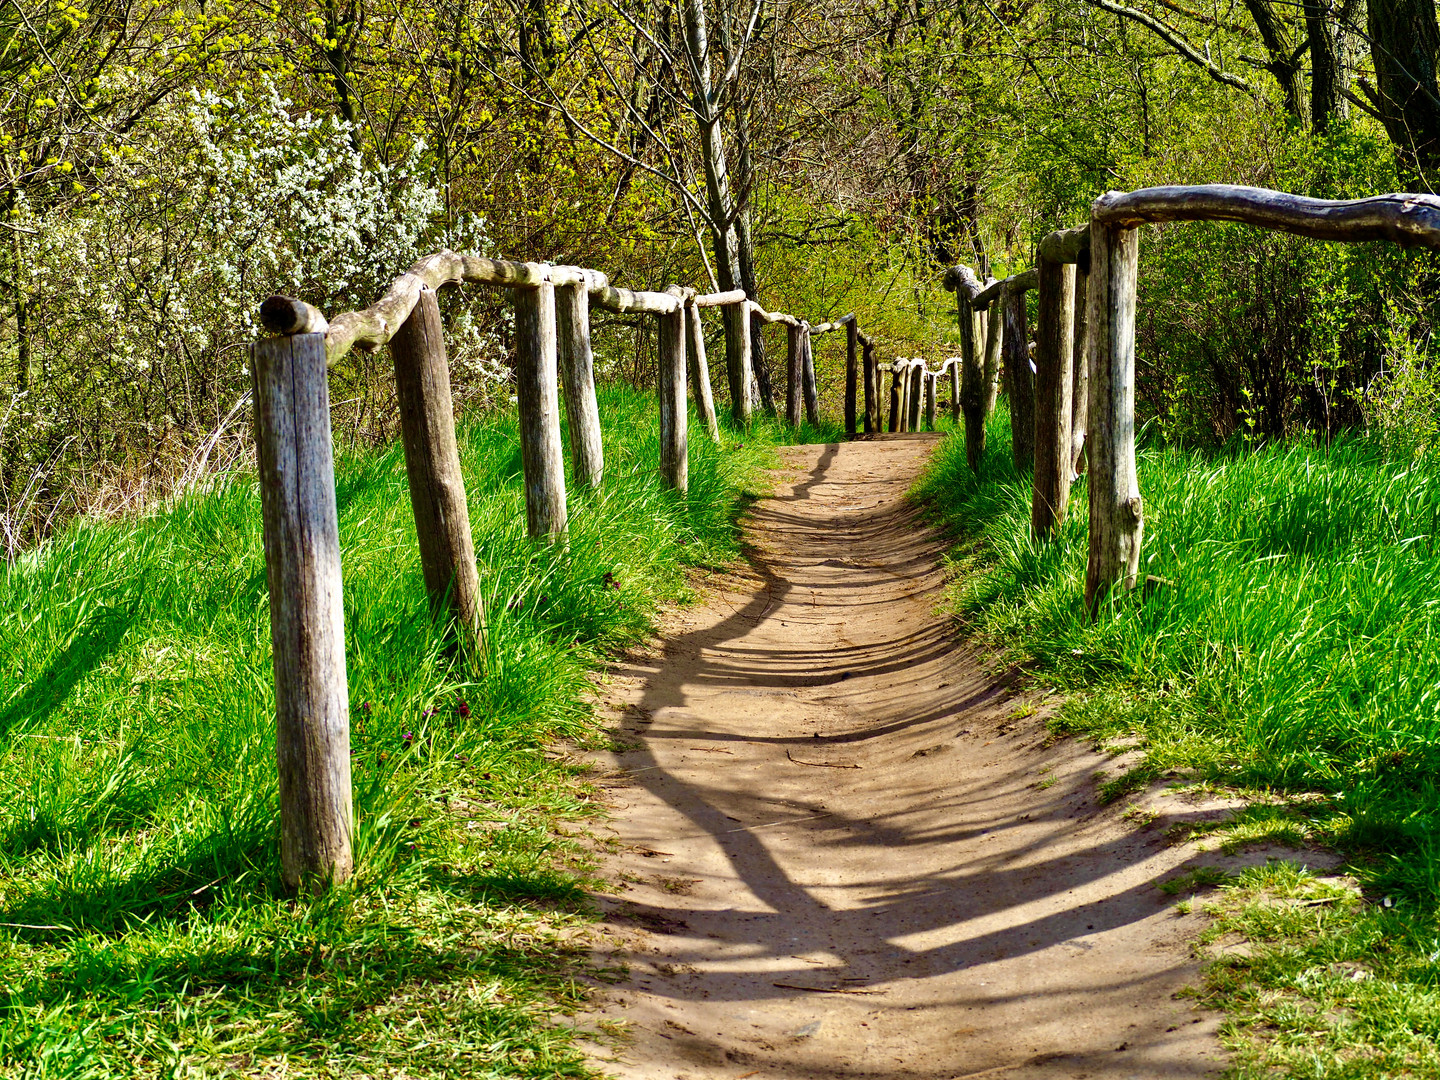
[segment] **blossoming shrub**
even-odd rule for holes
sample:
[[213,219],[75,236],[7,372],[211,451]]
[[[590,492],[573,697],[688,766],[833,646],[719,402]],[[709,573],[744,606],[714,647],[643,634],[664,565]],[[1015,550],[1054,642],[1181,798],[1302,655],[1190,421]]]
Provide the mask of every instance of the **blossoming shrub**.
[[[105,484],[134,489],[177,474],[177,465],[193,458],[204,436],[227,423],[243,427],[249,382],[245,345],[258,335],[257,302],[272,291],[302,297],[331,314],[372,303],[411,261],[445,242],[475,251],[484,245],[484,221],[473,218],[439,228],[440,194],[426,179],[423,145],[391,164],[366,162],[344,122],[293,110],[273,86],[262,83],[246,93],[195,92],[157,110],[105,156],[96,193],[77,208],[21,208],[19,242],[31,318],[28,369],[3,433],[9,535],[26,531],[16,527],[18,492],[31,490],[29,531],[53,510],[59,492],[94,491]],[[453,320],[461,387],[502,377],[498,344],[483,317],[461,310]],[[353,420],[380,412],[374,382],[387,364],[360,356],[337,371],[332,397]],[[37,470],[50,473],[47,485],[32,483]]]

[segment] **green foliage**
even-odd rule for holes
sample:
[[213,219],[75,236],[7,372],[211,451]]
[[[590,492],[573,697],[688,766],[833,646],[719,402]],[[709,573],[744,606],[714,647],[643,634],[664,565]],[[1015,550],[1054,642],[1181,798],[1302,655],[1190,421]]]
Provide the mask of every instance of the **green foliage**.
[[583,924],[586,858],[563,824],[591,814],[592,794],[579,769],[545,750],[556,737],[592,738],[589,673],[610,653],[645,633],[658,603],[686,597],[685,568],[717,564],[736,553],[735,507],[771,444],[763,425],[718,448],[702,437],[691,442],[690,497],[662,490],[657,477],[658,421],[650,398],[621,390],[602,395],[608,480],[600,494],[573,499],[569,549],[538,548],[526,538],[514,415],[462,424],[461,445],[490,628],[485,675],[448,652],[427,614],[400,449],[341,456],[338,477],[357,827],[356,880],[329,898],[295,902],[280,892],[272,687],[259,499],[250,477],[230,476],[140,520],[78,521],[12,566],[0,582],[0,643],[5,689],[0,701],[0,1074],[35,1076],[175,1075],[188,1070],[312,1074],[402,1071],[415,1076],[467,1074],[530,1077],[586,1074],[565,1030],[548,1015],[576,1007],[586,951],[568,932]]

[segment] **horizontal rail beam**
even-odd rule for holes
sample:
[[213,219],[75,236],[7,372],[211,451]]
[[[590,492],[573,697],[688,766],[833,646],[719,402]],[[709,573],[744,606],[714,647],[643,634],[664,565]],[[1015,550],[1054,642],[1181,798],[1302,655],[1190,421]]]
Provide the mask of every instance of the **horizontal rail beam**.
[[1355,200],[1322,200],[1259,188],[1220,184],[1212,185],[1151,187],[1130,192],[1106,192],[1093,203],[1092,216],[1097,223],[1131,228],[1143,223],[1189,220],[1215,220],[1234,221],[1323,240],[1348,241],[1388,240],[1404,246],[1421,246],[1440,250],[1440,198],[1431,195],[1395,193]]

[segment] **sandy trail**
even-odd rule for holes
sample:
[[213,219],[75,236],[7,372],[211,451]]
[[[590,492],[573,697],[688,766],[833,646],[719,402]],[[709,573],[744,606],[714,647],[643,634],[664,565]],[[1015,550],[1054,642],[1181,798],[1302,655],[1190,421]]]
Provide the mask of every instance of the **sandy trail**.
[[[1187,941],[1199,927],[1154,886],[1195,855],[1095,804],[1093,773],[1113,764],[1072,742],[1047,740],[1042,711],[1021,719],[1025,699],[985,670],[935,609],[943,587],[940,544],[903,499],[936,439],[921,435],[787,449],[780,484],[747,517],[748,568],[717,581],[704,602],[672,616],[656,649],[621,666],[608,685],[626,751],[609,757],[614,843],[607,870],[625,889],[606,904],[615,958],[630,965],[628,980],[606,990],[597,1020],[625,1021],[630,1038],[595,1054],[602,1069],[625,1078],[922,1078],[1205,1077],[1222,1065],[1216,1018],[1175,995],[1198,978]],[[1176,820],[1207,811],[1177,806]]]

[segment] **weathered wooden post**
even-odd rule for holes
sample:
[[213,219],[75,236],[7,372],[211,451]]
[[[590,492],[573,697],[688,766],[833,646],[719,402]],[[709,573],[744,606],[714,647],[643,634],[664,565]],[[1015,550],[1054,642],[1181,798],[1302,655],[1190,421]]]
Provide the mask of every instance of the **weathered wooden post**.
[[987,421],[994,411],[998,394],[1003,342],[1003,318],[993,305],[987,310],[985,346],[983,368],[983,391],[982,412]]
[[685,308],[685,315],[688,332],[688,354],[693,399],[696,405],[698,415],[712,441],[718,444],[720,440],[718,421],[714,403],[705,345],[704,330],[700,315],[700,310],[692,295],[688,298]]
[[903,383],[899,359],[890,364],[892,376],[888,420],[888,430],[891,434],[901,430],[900,425],[903,419]]
[[812,336],[809,323],[802,320],[801,327],[802,367],[806,420],[813,426],[818,426],[820,422],[818,407],[818,390],[814,365]]
[[900,402],[899,431],[904,432],[911,430],[909,423],[909,403],[911,396],[911,389],[910,370],[907,359],[898,358],[895,362],[900,374]]
[[924,364],[922,358],[914,358],[911,363],[908,375],[909,381],[907,393],[907,430],[917,432],[921,430],[921,416],[923,393]]
[[751,389],[754,380],[750,331],[750,301],[746,300],[722,307],[726,342],[727,373],[732,405],[732,415],[739,424],[749,425],[753,412]]
[[453,405],[441,318],[435,293],[427,288],[421,290],[415,307],[392,339],[391,347],[410,499],[415,522],[423,577],[432,612],[438,614],[447,608],[457,624],[473,634],[483,634],[483,612],[465,488],[455,432]]
[[341,570],[328,391],[326,338],[322,332],[261,340],[250,348],[276,699],[276,740],[279,781],[282,877],[290,890],[323,889],[352,875],[352,800]]
[[875,355],[875,342],[867,336],[862,339],[862,352],[864,376],[865,409],[864,430],[867,434],[880,431],[879,398],[879,373]]
[[517,368],[517,389],[528,530],[530,537],[552,542],[564,538],[568,521],[558,407],[555,286],[547,281],[531,288],[514,287]]
[[801,343],[801,329],[799,325],[786,324],[787,344],[787,361],[786,420],[793,427],[798,427],[801,421],[803,368],[803,355]]
[[660,476],[663,484],[682,493],[686,492],[688,484],[687,416],[685,386],[686,351],[685,346],[685,309],[683,305],[674,312],[658,316],[659,332],[659,369],[658,374],[660,413]]
[[1034,382],[1029,353],[1025,289],[1017,288],[1005,292],[1003,299],[1003,334],[1004,366],[1011,417],[1012,459],[1018,473],[1033,469],[1035,428],[1034,411]]
[[1134,587],[1138,575],[1143,529],[1142,502],[1136,474],[1134,421],[1136,296],[1138,269],[1138,232],[1132,227],[1092,222],[1088,317],[1090,402],[1088,442],[1089,488],[1089,553],[1086,581],[1086,602],[1093,616],[1112,586],[1121,581],[1127,589]]
[[1088,423],[1089,370],[1088,365],[1088,253],[1083,261],[1077,262],[1075,278],[1074,322],[1072,342],[1073,352],[1072,373],[1070,465],[1072,476],[1082,471]]
[[925,422],[928,430],[934,431],[936,427],[936,386],[939,373],[924,371],[925,393]]
[[1071,436],[1072,344],[1075,270],[1073,263],[1063,263],[1042,257],[1038,265],[1039,302],[1036,333],[1035,426],[1032,531],[1037,538],[1049,539],[1064,522],[1071,479],[1070,440]]
[[981,285],[968,267],[953,267],[950,274],[957,300],[957,317],[961,340],[961,368],[958,393],[959,413],[964,416],[967,462],[972,471],[977,471],[985,449],[985,406],[984,337],[979,337],[980,329],[974,306],[974,299]]
[[858,337],[858,328],[853,315],[846,324],[847,343],[846,352],[844,421],[846,433],[851,436],[857,434],[857,385],[860,375],[857,353]]
[[582,488],[599,488],[603,478],[603,451],[593,369],[593,353],[590,330],[589,297],[587,282],[555,286],[558,360],[565,393],[565,406],[570,431],[572,475],[575,484]]

